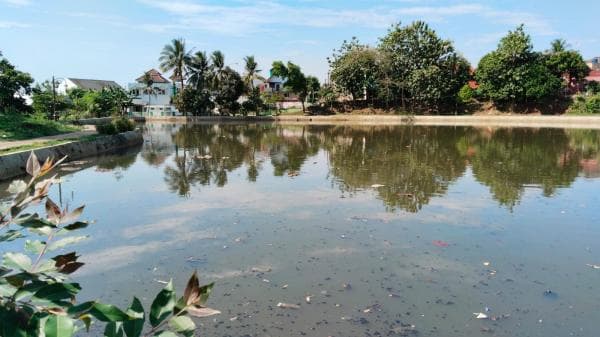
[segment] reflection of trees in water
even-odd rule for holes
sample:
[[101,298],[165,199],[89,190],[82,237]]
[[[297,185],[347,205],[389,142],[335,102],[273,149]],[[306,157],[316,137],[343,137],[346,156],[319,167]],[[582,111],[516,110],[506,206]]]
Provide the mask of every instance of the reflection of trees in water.
[[558,129],[499,129],[487,135],[475,132],[469,137],[469,141],[476,153],[471,160],[474,174],[476,179],[483,184],[489,187],[494,198],[501,204],[512,208],[520,201],[525,187],[530,185],[541,186],[544,196],[552,196],[558,187],[568,187],[577,177],[579,170],[579,159],[582,154],[572,147],[569,138],[564,130]]
[[175,166],[168,166],[165,170],[165,180],[171,190],[183,196],[188,195],[192,186],[214,184],[220,187],[224,186],[228,181],[228,174],[244,165],[247,167],[247,180],[256,181],[262,168],[265,156],[271,156],[271,162],[275,169],[274,175],[282,175],[287,171],[298,171],[308,156],[317,152],[319,148],[317,141],[306,133],[306,137],[291,137],[280,127],[268,125],[185,125],[172,136],[175,144]]
[[549,129],[489,129],[408,126],[398,127],[296,126],[259,125],[185,125],[174,132],[171,141],[175,153],[174,164],[165,168],[165,180],[170,190],[184,196],[189,194],[193,186],[214,184],[221,187],[227,184],[229,173],[244,166],[248,181],[255,182],[263,170],[265,159],[269,159],[275,176],[299,174],[304,163],[323,149],[328,156],[331,176],[336,185],[345,193],[351,194],[376,184],[386,185],[375,190],[389,211],[400,209],[416,213],[434,196],[446,193],[448,186],[463,174],[470,162],[475,179],[489,188],[493,196],[500,204],[511,208],[519,202],[526,186],[541,186],[544,196],[551,196],[557,188],[570,186],[582,168],[586,175],[594,173],[599,176],[598,159],[600,133],[592,131]]
[[384,202],[389,212],[398,208],[415,213],[427,204],[432,196],[445,193],[450,182],[462,175],[466,168],[465,157],[460,154],[456,147],[458,140],[464,136],[464,129],[460,128],[384,127],[363,128],[359,129],[344,127],[336,127],[326,134],[326,146],[329,152],[331,172],[342,191],[352,193],[358,189],[370,188],[374,184],[386,185],[377,189],[377,194]]

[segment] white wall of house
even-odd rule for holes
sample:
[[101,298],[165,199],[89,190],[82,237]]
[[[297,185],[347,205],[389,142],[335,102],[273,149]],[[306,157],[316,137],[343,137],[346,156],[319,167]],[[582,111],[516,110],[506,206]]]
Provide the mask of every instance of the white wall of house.
[[58,94],[66,95],[68,90],[72,89],[77,88],[77,85],[67,78],[61,81],[60,82],[57,87],[57,89],[56,89]]
[[140,83],[130,83],[128,86],[129,93],[135,95],[132,103],[135,105],[171,105],[171,99],[173,96],[173,83],[156,83],[152,85],[152,91],[144,84]]

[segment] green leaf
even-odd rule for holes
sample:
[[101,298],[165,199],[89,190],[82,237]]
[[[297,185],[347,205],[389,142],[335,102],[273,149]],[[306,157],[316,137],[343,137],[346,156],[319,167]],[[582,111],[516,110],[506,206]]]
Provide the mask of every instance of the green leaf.
[[1,284],[0,285],[0,296],[5,297],[10,297],[14,295],[18,290],[17,287],[7,283],[3,283]]
[[107,337],[123,337],[123,333],[122,324],[121,322],[111,322],[106,325],[104,332],[104,336]]
[[46,337],[68,337],[73,336],[75,326],[73,321],[70,317],[66,316],[61,316],[51,315],[46,321],[44,328],[44,330]]
[[190,332],[195,330],[196,326],[192,320],[192,319],[187,316],[176,316],[178,317],[174,317],[169,320],[169,325],[173,331],[180,333]]
[[66,246],[72,244],[82,241],[88,238],[88,236],[75,236],[71,237],[67,237],[57,241],[53,242],[48,248],[49,251],[55,250]]
[[18,289],[18,291],[14,294],[15,300],[19,301],[27,297],[32,296],[39,290],[46,285],[44,282],[31,282]]
[[92,324],[92,319],[91,315],[87,314],[86,314],[79,316],[79,320],[80,320],[84,323],[86,330],[86,332],[89,332],[91,324]]
[[16,239],[24,237],[24,235],[18,230],[8,230],[7,232],[1,235],[0,236],[0,242],[8,242],[16,240]]
[[45,219],[40,218],[36,212],[35,214],[28,214],[21,216],[14,221],[16,224],[26,228],[39,228],[48,227],[55,228],[56,226],[55,224]]
[[144,309],[140,301],[137,297],[134,297],[132,303],[127,312],[131,317],[135,317],[135,319],[129,320],[124,322],[123,325],[124,330],[127,337],[139,337],[143,330],[145,319]]
[[67,309],[67,313],[72,316],[77,316],[82,315],[88,312],[93,308],[96,303],[95,301],[87,301],[89,302],[85,302],[75,305],[72,306]]
[[65,229],[69,231],[86,228],[89,224],[90,223],[86,222],[78,221],[64,227],[64,229]]
[[4,253],[3,266],[8,268],[19,269],[27,271],[31,269],[32,265],[31,259],[27,256],[21,253],[15,253],[9,252],[5,254]]
[[124,312],[115,306],[107,304],[96,303],[90,311],[90,314],[99,320],[105,322],[120,322],[125,321],[130,319],[129,315]]
[[199,303],[202,304],[206,303],[212,290],[214,286],[214,282],[207,285],[202,286],[199,290],[200,294],[200,298]]
[[76,295],[81,289],[80,285],[76,283],[56,283],[50,284],[44,286],[34,293],[34,297],[38,299],[50,301],[52,302],[57,301],[70,299]]
[[25,250],[33,254],[39,254],[43,249],[45,245],[46,244],[38,240],[26,240],[25,245]]
[[153,328],[159,325],[163,321],[172,313],[175,306],[176,300],[176,295],[174,291],[172,281],[170,281],[164,289],[160,291],[154,300],[151,306],[150,315],[150,322]]

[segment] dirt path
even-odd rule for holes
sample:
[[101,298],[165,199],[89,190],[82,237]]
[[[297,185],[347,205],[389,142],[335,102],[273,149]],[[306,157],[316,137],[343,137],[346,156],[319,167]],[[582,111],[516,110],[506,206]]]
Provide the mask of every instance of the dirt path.
[[84,136],[96,134],[95,127],[87,125],[82,131],[75,132],[56,135],[29,139],[25,140],[7,141],[0,141],[0,150],[5,150],[11,148],[24,146],[56,140],[60,141],[61,140],[76,139]]

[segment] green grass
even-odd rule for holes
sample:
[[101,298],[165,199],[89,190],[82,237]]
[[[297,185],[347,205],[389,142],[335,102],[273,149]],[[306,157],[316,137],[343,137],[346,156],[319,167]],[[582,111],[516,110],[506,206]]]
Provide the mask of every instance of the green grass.
[[8,114],[0,113],[0,141],[5,140],[22,140],[40,137],[49,136],[79,131],[81,128],[59,122],[52,121],[37,117],[31,116],[26,116],[18,114]]
[[30,144],[18,146],[13,147],[4,149],[0,149],[0,155],[4,155],[17,152],[33,150],[41,148],[53,146],[60,145],[76,141],[90,141],[96,139],[102,135],[87,135],[77,138],[70,138],[58,140],[53,140],[41,142],[35,142]]

